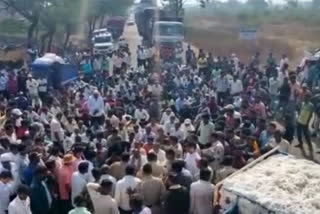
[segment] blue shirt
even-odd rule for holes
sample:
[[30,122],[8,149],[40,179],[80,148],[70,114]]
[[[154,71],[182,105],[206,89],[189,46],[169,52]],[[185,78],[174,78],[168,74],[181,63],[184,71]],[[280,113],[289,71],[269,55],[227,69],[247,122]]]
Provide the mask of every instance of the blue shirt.
[[176,100],[175,107],[178,112],[183,108],[185,101],[185,99],[181,99],[180,97]]
[[29,164],[28,167],[25,168],[23,172],[23,179],[22,179],[24,183],[30,186],[32,182],[34,175],[35,170],[37,166],[38,165]]

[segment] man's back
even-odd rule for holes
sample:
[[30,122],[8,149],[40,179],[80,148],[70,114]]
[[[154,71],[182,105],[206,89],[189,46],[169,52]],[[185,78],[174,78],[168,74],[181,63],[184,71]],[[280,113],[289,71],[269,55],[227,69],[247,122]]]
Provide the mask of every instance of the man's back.
[[131,208],[129,202],[129,196],[128,191],[135,191],[138,185],[141,181],[140,179],[133,176],[127,175],[117,182],[116,187],[115,198],[117,202],[119,207],[124,210],[131,210]]
[[119,212],[117,204],[115,200],[109,195],[103,195],[98,192],[99,186],[101,185],[94,183],[88,183],[87,186],[88,191],[95,210],[95,214],[119,214]]
[[189,193],[186,188],[179,185],[175,185],[170,187],[166,196],[165,201],[165,213],[168,214],[185,214],[189,213],[189,209],[190,203]]
[[191,206],[190,208],[192,213],[197,214],[203,214],[212,213],[213,207],[213,205],[214,185],[210,183],[205,181],[199,180],[199,181],[192,183],[190,190],[191,202]]
[[118,180],[122,179],[124,177],[125,173],[125,169],[127,165],[126,163],[122,162],[117,162],[113,163],[110,167],[110,175],[111,175]]
[[153,206],[158,205],[160,206],[161,199],[163,196],[165,192],[165,187],[161,179],[151,176],[147,176],[145,177],[144,177],[140,185],[139,184],[139,189],[144,199],[144,204],[147,206]]

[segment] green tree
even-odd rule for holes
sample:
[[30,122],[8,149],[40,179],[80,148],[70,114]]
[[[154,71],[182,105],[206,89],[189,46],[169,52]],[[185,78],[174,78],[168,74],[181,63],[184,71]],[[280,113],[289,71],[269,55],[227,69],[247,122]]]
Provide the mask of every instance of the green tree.
[[97,22],[100,18],[100,26],[102,27],[104,20],[106,16],[122,16],[126,15],[129,9],[133,2],[133,0],[82,0],[83,4],[88,6],[86,17],[87,23],[88,25],[89,39],[91,39],[92,33],[95,28],[96,28]]
[[47,0],[0,0],[0,4],[4,5],[6,8],[17,13],[21,16],[23,17],[30,22],[30,24],[28,28],[27,38],[29,43],[33,41],[34,31],[37,26],[39,22],[40,16],[42,12],[46,5]]
[[247,3],[250,6],[254,9],[257,10],[263,10],[267,9],[268,5],[268,3],[264,0],[248,0]]

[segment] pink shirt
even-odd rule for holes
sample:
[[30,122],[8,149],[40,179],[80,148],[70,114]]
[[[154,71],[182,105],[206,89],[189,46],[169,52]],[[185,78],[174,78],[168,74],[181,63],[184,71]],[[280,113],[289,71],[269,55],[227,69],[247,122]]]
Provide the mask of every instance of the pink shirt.
[[266,109],[264,103],[260,102],[256,104],[255,105],[255,111],[258,118],[266,119],[267,115],[266,114]]
[[58,179],[59,191],[61,200],[68,200],[70,199],[71,187],[71,180],[73,171],[73,167],[72,165],[68,166],[64,165],[65,166],[62,166],[59,172]]

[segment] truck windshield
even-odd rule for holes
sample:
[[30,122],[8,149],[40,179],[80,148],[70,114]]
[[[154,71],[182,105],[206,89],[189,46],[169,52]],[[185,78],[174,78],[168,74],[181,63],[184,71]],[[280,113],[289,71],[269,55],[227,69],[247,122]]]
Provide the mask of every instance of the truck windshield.
[[111,42],[111,36],[98,36],[100,37],[95,37],[94,42],[97,43],[107,43]]
[[174,25],[172,24],[159,24],[158,27],[158,32],[160,36],[182,36],[184,35],[183,26],[179,24]]

